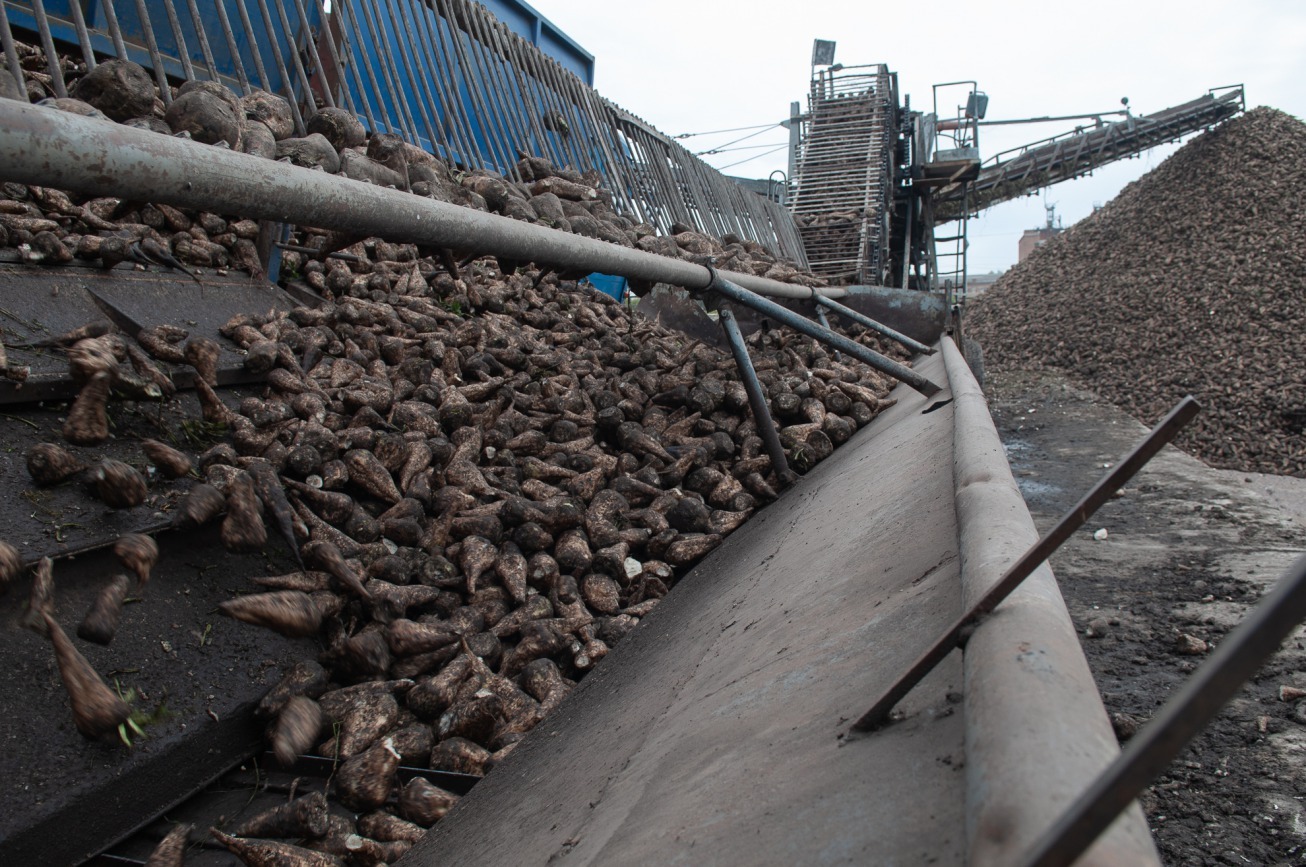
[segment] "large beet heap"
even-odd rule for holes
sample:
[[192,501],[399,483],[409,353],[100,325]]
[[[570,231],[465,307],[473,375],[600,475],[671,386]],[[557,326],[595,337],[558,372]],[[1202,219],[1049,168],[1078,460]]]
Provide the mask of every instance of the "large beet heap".
[[1103,208],[1034,252],[970,307],[968,325],[994,368],[1052,366],[1143,420],[1154,421],[1185,394],[1193,393],[1206,408],[1179,444],[1216,467],[1306,476],[1306,363],[1306,125],[1279,111],[1260,107],[1193,140]]
[[[46,342],[66,355],[81,392],[69,409],[61,443],[37,444],[26,458],[35,485],[66,484],[79,479],[110,508],[129,508],[196,468],[201,477],[174,512],[179,527],[221,522],[221,541],[235,552],[287,547],[302,568],[287,574],[251,576],[250,593],[222,604],[224,614],[289,635],[318,637],[321,654],[296,666],[260,705],[274,750],[286,761],[309,750],[341,758],[332,792],[357,821],[332,813],[319,793],[217,837],[248,858],[292,857],[285,845],[240,838],[284,837],[364,864],[391,860],[457,799],[418,778],[398,792],[398,762],[480,775],[507,752],[664,596],[676,579],[775,495],[778,486],[730,354],[689,340],[559,276],[469,255],[459,267],[451,253],[305,231],[284,267],[324,294],[325,303],[284,313],[240,315],[221,329],[267,386],[236,404],[215,392],[218,344],[170,325],[149,327],[132,339],[99,322]],[[49,267],[77,256],[109,266],[125,259],[208,268],[251,262],[255,224],[229,217],[6,184],[0,203],[0,242]],[[686,258],[714,256],[729,267],[811,282],[755,245],[719,242],[688,231],[663,239],[610,213],[604,191],[539,160],[523,160],[517,182],[482,174],[461,176],[390,137],[361,142],[357,130],[319,152],[361,172],[406,171],[413,190]],[[748,339],[793,465],[806,470],[889,405],[887,378],[788,331],[758,331]],[[129,736],[128,709],[83,658],[59,621],[57,569],[48,558],[37,567],[26,624],[53,641],[79,730],[90,738]],[[192,367],[201,414],[222,440],[196,457],[147,439],[131,463],[100,459],[123,396],[153,396],[184,415],[170,377]],[[122,86],[77,84],[73,91],[160,133],[184,124],[176,110],[166,119],[146,76],[118,65],[142,99],[128,109]],[[308,146],[256,118],[286,108],[266,95],[239,105],[242,129],[223,132],[244,146],[261,139],[287,158],[304,161]],[[110,644],[131,580],[121,575],[110,583],[76,631],[82,640]],[[148,536],[127,536],[115,548],[143,600],[157,548]],[[199,119],[227,117],[232,95],[193,85],[172,106],[194,104]],[[0,542],[0,582],[23,568],[17,551]],[[877,337],[866,332],[856,339],[885,352]]]

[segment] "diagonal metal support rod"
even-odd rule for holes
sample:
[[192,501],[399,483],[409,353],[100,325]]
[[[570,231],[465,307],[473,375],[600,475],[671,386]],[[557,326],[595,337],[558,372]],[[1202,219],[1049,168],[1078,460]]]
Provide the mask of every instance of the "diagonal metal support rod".
[[[829,320],[823,307],[817,304],[815,308],[817,319],[822,327],[827,329],[832,330]],[[837,363],[842,361],[842,355],[838,350],[834,350],[834,359]]]
[[753,310],[826,344],[910,386],[927,397],[937,394],[941,387],[911,369],[865,347],[846,337],[821,326],[807,318],[781,305],[732,283],[712,269],[712,281],[705,291],[714,292],[722,298]]
[[919,354],[932,355],[936,350],[899,332],[847,306],[820,295],[814,295],[813,300],[818,306],[818,311],[822,307],[828,308],[836,313],[880,334]]
[[798,477],[790,467],[775,424],[770,413],[762,385],[758,379],[733,312],[727,307],[721,307],[718,311],[719,319],[739,370],[756,424],[778,479],[785,485],[791,484]]
[[1128,455],[1109,472],[1066,513],[1057,524],[1010,567],[973,607],[952,624],[876,701],[868,711],[854,723],[851,730],[862,732],[873,730],[886,722],[892,708],[954,649],[964,644],[976,626],[1025,580],[1123,485],[1131,478],[1199,412],[1201,406],[1189,395],[1183,399]]
[[1164,770],[1275,651],[1306,616],[1306,555],[1297,559],[1272,590],[1219,646],[1145,728],[1130,741],[1126,749],[1081,795],[1044,834],[1021,863],[1029,867],[1069,867],[1154,778]]

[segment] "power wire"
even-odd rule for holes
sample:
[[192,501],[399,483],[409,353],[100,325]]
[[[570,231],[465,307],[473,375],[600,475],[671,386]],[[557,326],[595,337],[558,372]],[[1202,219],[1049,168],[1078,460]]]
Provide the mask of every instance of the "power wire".
[[738,143],[758,136],[780,125],[781,124],[772,124],[763,128],[758,131],[725,143],[715,148],[694,154],[700,156],[718,153],[723,149]]
[[718,167],[718,171],[722,171],[752,161],[756,160],[787,149],[789,144],[785,144],[778,147],[771,151],[743,160],[723,166]]
[[677,139],[684,139],[709,135],[745,131],[778,125],[780,124],[766,124],[764,125],[750,126],[735,128],[693,133],[685,133],[674,136]]

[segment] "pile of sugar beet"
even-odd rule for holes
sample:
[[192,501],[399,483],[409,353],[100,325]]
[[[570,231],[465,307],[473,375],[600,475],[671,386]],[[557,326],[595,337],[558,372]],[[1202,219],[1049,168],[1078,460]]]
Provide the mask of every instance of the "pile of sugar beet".
[[[250,591],[223,604],[223,613],[289,636],[316,637],[321,654],[294,666],[260,703],[271,747],[284,762],[303,752],[339,758],[329,798],[318,792],[212,835],[250,864],[380,864],[397,858],[458,799],[421,778],[399,787],[399,764],[482,775],[511,750],[673,587],[674,581],[777,494],[776,480],[730,354],[660,327],[607,297],[531,265],[302,229],[295,240],[313,252],[286,253],[286,267],[321,292],[325,303],[283,313],[243,313],[221,329],[267,386],[236,403],[215,389],[219,345],[172,325],[124,336],[105,322],[49,339],[82,389],[68,410],[63,442],[41,443],[26,455],[35,485],[77,484],[115,509],[139,505],[153,488],[190,476],[194,482],[173,514],[179,527],[219,523],[222,542],[234,552],[286,546],[303,568],[281,575],[251,575]],[[78,198],[61,192],[6,184],[0,212],[9,237],[1,239],[47,267],[66,257],[212,268],[251,253],[256,224],[154,204]],[[866,366],[785,330],[759,330],[747,338],[791,463],[805,470],[830,453],[889,404],[890,381]],[[469,173],[458,181],[429,156],[380,136],[412,168],[432,166],[440,182],[414,192],[464,190],[467,202],[503,212],[563,193],[509,194],[498,204],[477,191],[503,188],[524,193],[532,183],[580,197],[560,198],[621,233],[627,242],[688,258],[715,255],[726,267],[813,282],[755,246],[684,232],[668,239],[627,228],[598,205],[610,200],[584,178],[527,157],[518,170],[534,182]],[[130,709],[76,649],[57,616],[57,564],[44,560],[36,569],[26,624],[51,638],[79,732],[94,740],[130,736]],[[179,407],[172,374],[192,369],[202,418],[224,435],[198,455],[142,441],[139,462],[96,460],[115,401],[153,396]],[[148,582],[158,546],[149,536],[123,536],[115,550],[132,577],[115,576],[75,629],[80,639],[111,643],[129,592],[149,600]],[[190,829],[165,838],[152,864],[179,864]],[[0,573],[8,580],[21,568],[16,550],[0,543]],[[868,332],[853,337],[878,351],[904,358]]]
[[1196,396],[1204,410],[1179,437],[1178,444],[1216,468],[1306,476],[1306,308],[1306,123],[1263,106],[1227,122],[1192,140],[1100,210],[1042,246],[968,306],[967,332],[982,343],[988,365],[999,370],[1049,366],[1150,424],[1188,393]]
[[[55,98],[43,51],[19,41],[14,43],[26,76],[21,88],[6,71],[0,71],[0,98],[28,99],[49,108],[95,117],[343,176],[663,255],[807,286],[825,285],[823,281],[774,256],[762,244],[732,236],[713,240],[680,223],[671,226],[671,235],[659,235],[655,227],[619,215],[597,172],[557,168],[544,159],[524,155],[509,179],[484,170],[458,171],[395,134],[369,135],[353,112],[338,108],[319,108],[304,119],[303,135],[297,135],[290,104],[281,97],[257,89],[241,97],[217,82],[191,80],[174,89],[166,106],[149,72],[131,61],[107,59],[88,72],[83,61],[59,56],[69,96]],[[260,270],[255,247],[257,224],[251,221],[194,220],[165,205],[100,199],[75,203],[53,190],[26,210],[0,210],[0,246],[17,247],[28,261],[58,263],[77,257],[161,262],[204,268]],[[72,239],[49,223],[72,223]],[[330,243],[343,245],[360,239],[334,236]],[[124,238],[129,245],[113,240],[104,248],[103,235]]]

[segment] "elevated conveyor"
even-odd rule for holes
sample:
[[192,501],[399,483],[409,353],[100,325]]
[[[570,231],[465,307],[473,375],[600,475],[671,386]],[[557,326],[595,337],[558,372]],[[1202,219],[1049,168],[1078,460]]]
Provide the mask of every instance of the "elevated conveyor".
[[964,208],[972,215],[1001,202],[1027,195],[1047,186],[1084,175],[1113,161],[1134,156],[1148,149],[1214,125],[1244,110],[1244,95],[1241,85],[1214,90],[1192,101],[1150,114],[1076,130],[1000,153],[984,162],[964,197],[961,183],[952,183],[933,193],[935,222],[940,223],[958,219]]

